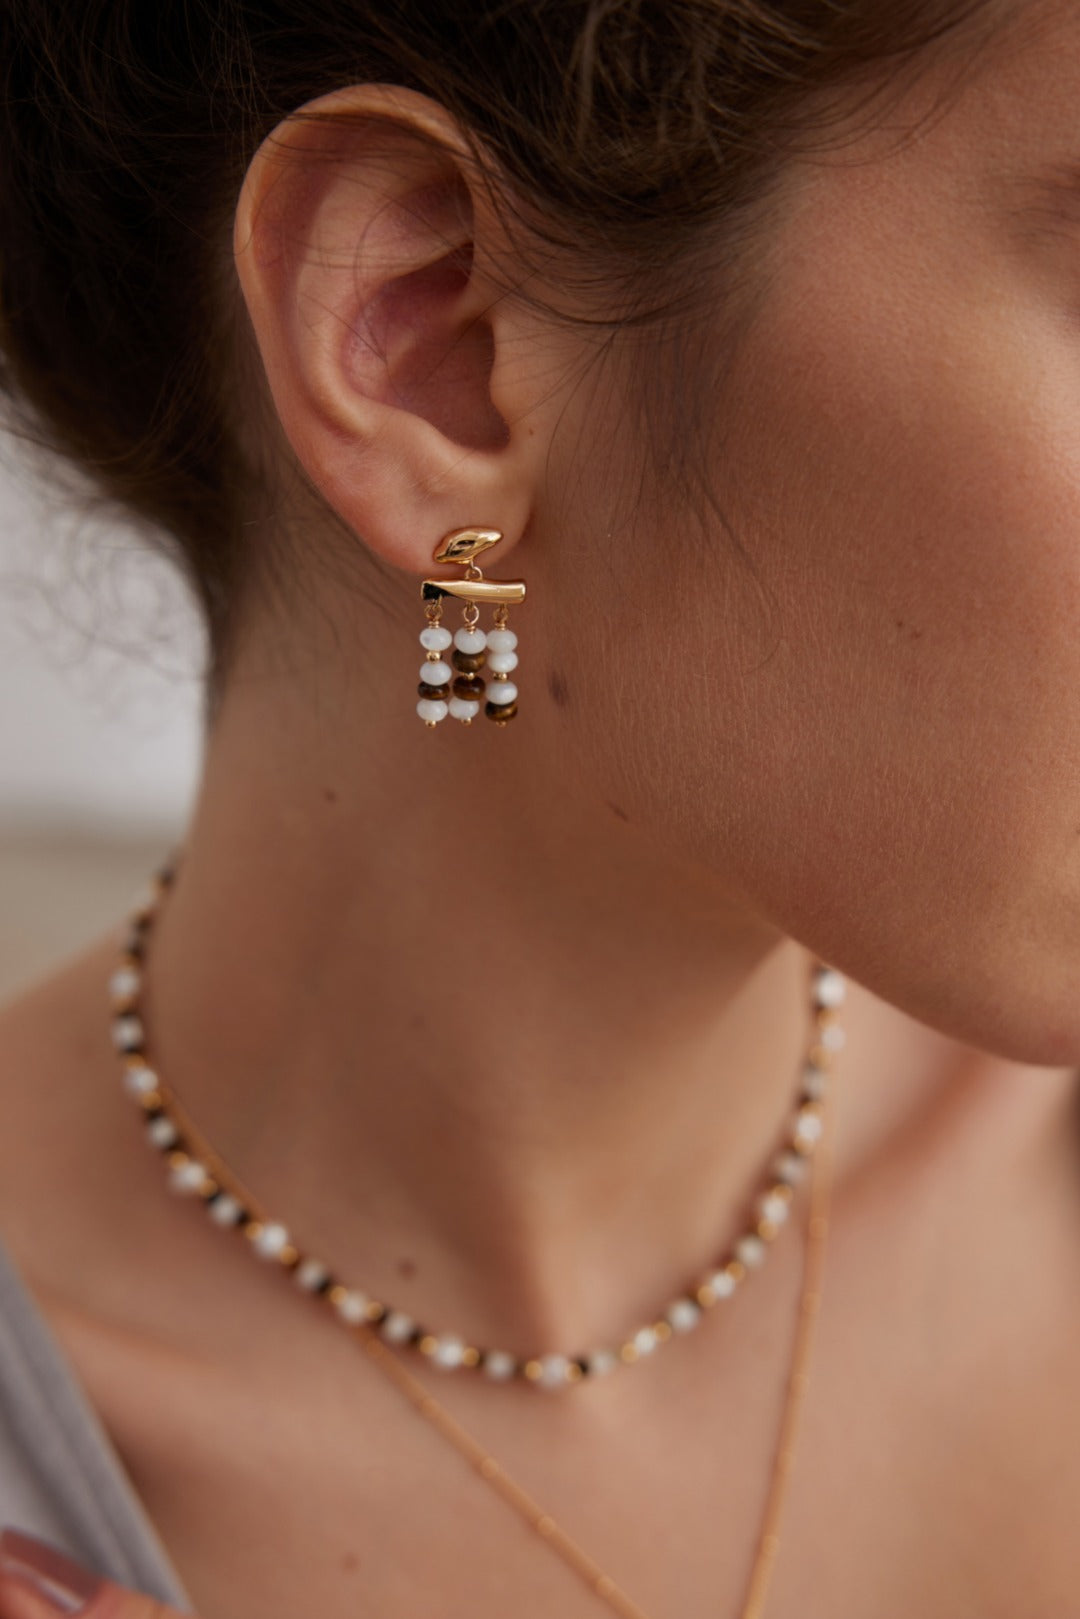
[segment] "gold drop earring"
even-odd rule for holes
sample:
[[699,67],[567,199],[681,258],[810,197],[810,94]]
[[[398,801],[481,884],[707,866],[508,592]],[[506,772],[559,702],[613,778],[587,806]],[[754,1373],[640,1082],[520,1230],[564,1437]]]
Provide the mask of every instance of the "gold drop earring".
[[[450,715],[469,726],[483,703],[486,716],[502,727],[517,714],[518,688],[509,677],[518,665],[516,633],[507,627],[508,606],[525,600],[525,581],[486,581],[475,559],[504,537],[499,530],[463,527],[447,534],[436,547],[433,558],[436,563],[452,562],[466,567],[463,578],[422,581],[421,594],[427,622],[419,637],[427,658],[421,666],[417,712],[429,729]],[[444,597],[463,599],[463,625],[452,634],[441,622]],[[485,632],[478,625],[482,602],[494,603],[493,628]],[[442,656],[453,644],[449,663]],[[491,676],[486,685],[482,674],[485,669]]]

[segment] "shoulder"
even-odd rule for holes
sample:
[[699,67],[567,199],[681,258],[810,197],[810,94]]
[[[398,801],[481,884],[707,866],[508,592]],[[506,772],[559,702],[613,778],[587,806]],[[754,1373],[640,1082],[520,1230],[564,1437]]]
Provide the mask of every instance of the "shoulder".
[[67,962],[0,1008],[0,1238],[15,1264],[60,1282],[48,1254],[62,1248],[61,1236],[71,1236],[67,1215],[76,1208],[93,1206],[86,1196],[100,1178],[101,1157],[110,1126],[110,1083],[115,1084],[115,1057],[110,1048],[106,988],[109,966],[116,947],[111,939],[103,939]]

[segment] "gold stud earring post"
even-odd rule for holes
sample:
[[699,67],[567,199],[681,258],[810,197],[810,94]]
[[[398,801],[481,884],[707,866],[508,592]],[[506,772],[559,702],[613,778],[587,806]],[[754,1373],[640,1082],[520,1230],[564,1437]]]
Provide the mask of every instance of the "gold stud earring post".
[[525,598],[526,586],[524,581],[493,581],[484,579],[475,559],[503,538],[501,531],[476,528],[463,528],[450,532],[436,547],[433,558],[436,563],[451,562],[463,565],[467,570],[465,578],[442,580],[424,579],[421,589],[423,601],[437,600],[448,595],[478,603],[520,604]]

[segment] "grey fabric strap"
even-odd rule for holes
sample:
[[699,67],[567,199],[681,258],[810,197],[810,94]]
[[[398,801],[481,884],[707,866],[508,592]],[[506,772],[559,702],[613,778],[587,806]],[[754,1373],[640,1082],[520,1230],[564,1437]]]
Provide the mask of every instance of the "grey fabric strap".
[[191,1603],[115,1449],[42,1314],[0,1242],[0,1523],[48,1540],[97,1572],[191,1614]]

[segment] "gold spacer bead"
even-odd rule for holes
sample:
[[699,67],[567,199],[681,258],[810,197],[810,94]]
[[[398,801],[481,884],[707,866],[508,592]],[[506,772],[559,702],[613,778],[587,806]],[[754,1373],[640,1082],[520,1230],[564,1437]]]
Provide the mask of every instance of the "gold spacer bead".
[[473,1346],[468,1346],[462,1351],[461,1362],[464,1366],[471,1367],[475,1367],[479,1364],[480,1358],[480,1353],[479,1349]]
[[582,1380],[584,1374],[581,1367],[576,1362],[572,1361],[568,1363],[566,1371],[566,1381],[574,1383]]
[[673,1329],[668,1321],[662,1319],[655,1322],[651,1328],[657,1340],[661,1342],[665,1341],[671,1338]]
[[763,1241],[770,1242],[774,1240],[778,1234],[780,1228],[775,1222],[765,1217],[761,1217],[756,1226],[756,1233]]
[[368,1320],[373,1322],[378,1321],[383,1314],[385,1308],[378,1300],[370,1299],[365,1308],[365,1315]]
[[426,1334],[420,1339],[418,1347],[423,1354],[430,1356],[434,1354],[438,1346],[438,1339],[433,1334]]
[[746,1268],[740,1260],[736,1259],[731,1259],[724,1267],[725,1272],[729,1275],[737,1282],[742,1281],[746,1275]]
[[772,1197],[776,1197],[790,1203],[794,1195],[794,1189],[786,1182],[778,1182],[768,1188],[768,1195]]
[[277,1256],[280,1263],[286,1267],[293,1267],[298,1263],[300,1255],[297,1249],[294,1245],[286,1243]]
[[695,1296],[697,1302],[704,1308],[710,1308],[718,1301],[715,1291],[709,1283],[704,1283],[696,1289]]
[[814,1044],[808,1055],[808,1062],[816,1068],[826,1073],[833,1073],[833,1053],[823,1046]]
[[170,1167],[175,1170],[182,1169],[189,1161],[189,1157],[187,1153],[181,1150],[173,1150],[167,1156],[167,1161]]
[[262,1223],[255,1221],[250,1221],[244,1228],[244,1234],[250,1241],[254,1242],[261,1234],[263,1230]]
[[635,1344],[631,1341],[623,1344],[619,1351],[619,1355],[622,1361],[627,1364],[631,1364],[637,1361],[639,1357],[639,1352]]
[[140,1094],[139,1099],[140,1104],[145,1111],[155,1110],[164,1108],[164,1100],[160,1093],[155,1091]]
[[543,1368],[538,1360],[530,1360],[525,1363],[524,1370],[525,1377],[531,1381],[538,1381],[542,1375]]
[[342,1303],[347,1296],[349,1290],[342,1284],[336,1282],[328,1291],[326,1296],[331,1304],[338,1306]]

